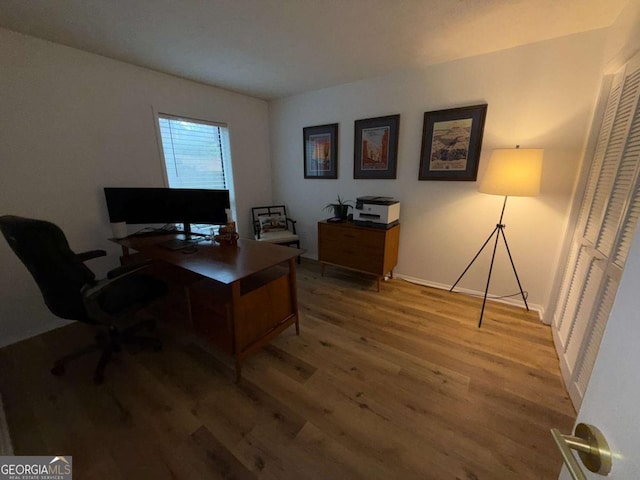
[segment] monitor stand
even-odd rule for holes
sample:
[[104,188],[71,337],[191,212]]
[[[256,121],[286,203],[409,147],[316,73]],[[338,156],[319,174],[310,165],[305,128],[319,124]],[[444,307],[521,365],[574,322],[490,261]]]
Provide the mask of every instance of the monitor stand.
[[183,227],[182,231],[175,232],[184,234],[185,238],[188,239],[192,237],[206,237],[209,235],[205,234],[196,232],[192,232],[191,229],[190,223],[182,223]]

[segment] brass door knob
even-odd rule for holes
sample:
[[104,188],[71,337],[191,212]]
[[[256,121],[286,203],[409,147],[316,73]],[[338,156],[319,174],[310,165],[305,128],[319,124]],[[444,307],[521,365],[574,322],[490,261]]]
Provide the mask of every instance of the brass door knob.
[[571,475],[574,480],[587,480],[579,465],[571,451],[572,449],[577,451],[580,458],[589,471],[605,476],[610,473],[612,465],[612,455],[608,444],[605,438],[599,429],[589,424],[580,423],[576,426],[574,435],[565,435],[556,429],[551,429],[551,433],[562,455],[565,464]]

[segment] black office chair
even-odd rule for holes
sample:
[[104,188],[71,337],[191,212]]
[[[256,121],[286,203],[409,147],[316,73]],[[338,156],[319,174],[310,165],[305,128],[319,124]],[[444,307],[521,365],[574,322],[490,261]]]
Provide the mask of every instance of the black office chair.
[[60,318],[92,324],[103,330],[96,335],[96,343],[65,356],[56,361],[51,372],[55,375],[62,375],[68,362],[94,351],[101,350],[101,355],[94,373],[94,381],[99,384],[103,381],[105,368],[113,353],[121,350],[122,344],[133,344],[149,346],[156,350],[161,349],[161,343],[155,338],[134,336],[142,328],[154,328],[154,320],[147,320],[121,330],[117,325],[128,315],[166,292],[166,287],[162,281],[136,272],[146,265],[131,265],[114,269],[109,272],[106,279],[97,281],[94,274],[83,262],[106,255],[104,249],[75,254],[70,248],[62,230],[50,222],[9,215],[0,216],[0,229],[10,246],[34,278],[50,311]]

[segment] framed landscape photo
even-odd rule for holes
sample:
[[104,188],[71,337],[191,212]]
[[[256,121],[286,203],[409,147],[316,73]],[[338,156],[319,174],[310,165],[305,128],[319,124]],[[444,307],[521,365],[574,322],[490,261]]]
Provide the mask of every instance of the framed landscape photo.
[[338,129],[338,123],[332,124],[308,127],[303,127],[304,165],[304,179],[337,179]]
[[355,121],[354,170],[354,179],[396,179],[399,126],[400,114],[360,120]]
[[475,181],[477,176],[487,105],[483,104],[473,106],[428,112],[424,113],[424,120],[419,175],[419,180]]

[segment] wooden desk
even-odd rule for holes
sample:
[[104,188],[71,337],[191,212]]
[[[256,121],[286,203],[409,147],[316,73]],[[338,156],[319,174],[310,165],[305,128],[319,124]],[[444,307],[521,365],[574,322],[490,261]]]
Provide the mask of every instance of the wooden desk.
[[295,259],[302,251],[294,248],[244,239],[240,239],[237,246],[219,246],[207,241],[197,244],[195,253],[185,253],[180,250],[172,251],[162,247],[160,243],[176,237],[169,235],[132,237],[114,241],[122,246],[125,256],[132,249],[151,259],[165,262],[198,274],[200,279],[186,286],[189,315],[193,328],[221,350],[236,357],[236,380],[240,379],[242,361],[250,354],[263,346],[293,323],[299,336]]

